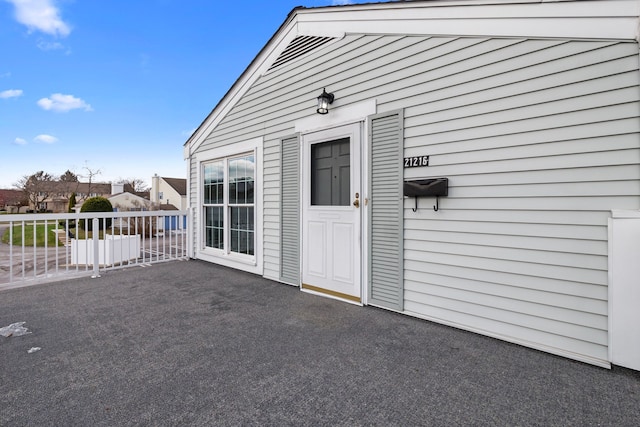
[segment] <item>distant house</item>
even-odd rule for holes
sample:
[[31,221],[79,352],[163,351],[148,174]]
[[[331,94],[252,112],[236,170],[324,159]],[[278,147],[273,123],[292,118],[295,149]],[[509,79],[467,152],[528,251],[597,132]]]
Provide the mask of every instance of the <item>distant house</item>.
[[161,177],[156,174],[152,178],[152,186],[150,194],[150,201],[161,206],[169,205],[173,205],[179,210],[185,210],[187,207],[187,200],[186,179],[180,178]]
[[121,192],[108,197],[115,211],[140,211],[152,209],[153,203],[149,199],[130,192]]
[[87,198],[99,196],[108,198],[112,195],[124,192],[135,194],[144,198],[144,193],[140,194],[133,192],[133,187],[129,184],[95,183],[57,181],[53,181],[42,184],[42,191],[46,197],[42,201],[38,207],[30,206],[33,209],[48,211],[55,213],[67,212],[69,199],[72,193],[76,193],[76,207],[80,207]]
[[[376,306],[606,367],[612,363],[640,370],[640,316],[626,318],[613,308],[625,302],[611,274],[609,250],[612,215],[640,215],[640,82],[638,37],[640,1],[420,0],[294,9],[184,146],[184,157],[189,163],[188,184],[193,223],[190,250],[191,257],[246,271],[298,287],[303,291],[357,304]],[[628,303],[639,314],[639,292]],[[637,264],[638,252],[632,252],[628,264]]]

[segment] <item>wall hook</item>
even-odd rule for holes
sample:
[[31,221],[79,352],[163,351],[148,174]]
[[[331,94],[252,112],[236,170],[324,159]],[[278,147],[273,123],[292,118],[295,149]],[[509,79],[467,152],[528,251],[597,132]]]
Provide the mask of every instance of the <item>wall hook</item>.
[[[440,197],[436,196],[436,205],[433,206],[433,210],[437,212],[439,209],[439,198]],[[418,208],[418,201],[417,203],[418,197],[414,197],[415,205],[414,209],[413,207],[412,210],[413,212],[417,212]]]

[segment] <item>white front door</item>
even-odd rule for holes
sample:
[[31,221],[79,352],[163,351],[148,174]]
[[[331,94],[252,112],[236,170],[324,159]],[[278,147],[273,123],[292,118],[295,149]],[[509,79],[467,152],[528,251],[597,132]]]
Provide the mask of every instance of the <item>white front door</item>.
[[361,123],[331,129],[307,134],[302,137],[302,201],[303,205],[302,218],[302,288],[339,298],[361,303],[361,206],[361,166],[360,162],[361,140]]

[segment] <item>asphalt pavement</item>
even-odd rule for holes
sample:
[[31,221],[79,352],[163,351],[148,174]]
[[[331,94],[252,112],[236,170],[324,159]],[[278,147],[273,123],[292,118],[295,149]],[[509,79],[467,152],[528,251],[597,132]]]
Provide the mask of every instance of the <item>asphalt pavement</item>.
[[0,426],[289,426],[640,426],[640,373],[619,367],[607,370],[415,318],[370,307],[361,307],[301,292],[297,288],[270,281],[257,276],[198,261],[178,261],[106,272],[99,279],[81,278],[0,291],[0,328],[21,321],[29,333],[21,336],[0,337]]

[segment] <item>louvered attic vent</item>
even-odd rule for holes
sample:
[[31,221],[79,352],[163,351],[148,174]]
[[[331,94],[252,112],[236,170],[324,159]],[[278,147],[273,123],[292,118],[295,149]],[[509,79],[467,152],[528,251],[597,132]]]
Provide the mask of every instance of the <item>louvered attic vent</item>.
[[334,39],[330,37],[300,36],[297,36],[279,56],[269,69],[269,71],[295,60]]

